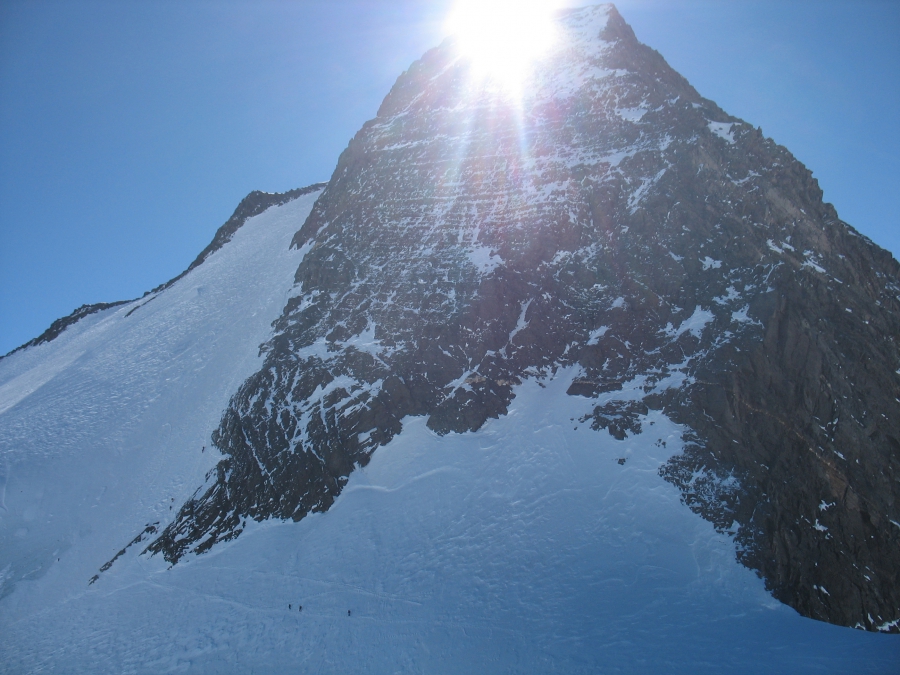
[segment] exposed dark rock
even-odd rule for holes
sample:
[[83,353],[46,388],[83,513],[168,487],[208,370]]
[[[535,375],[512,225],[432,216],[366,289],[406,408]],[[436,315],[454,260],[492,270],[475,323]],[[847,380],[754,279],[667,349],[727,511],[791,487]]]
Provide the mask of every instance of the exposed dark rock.
[[649,410],[647,405],[641,401],[614,401],[595,407],[592,415],[579,421],[591,420],[591,428],[595,430],[606,429],[610,435],[619,440],[623,440],[630,435],[639,435],[642,431],[640,417],[648,414]]

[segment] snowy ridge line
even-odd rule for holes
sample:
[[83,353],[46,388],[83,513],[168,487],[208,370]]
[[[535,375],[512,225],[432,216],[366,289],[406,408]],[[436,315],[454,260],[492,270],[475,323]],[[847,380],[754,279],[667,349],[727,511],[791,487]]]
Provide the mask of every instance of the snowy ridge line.
[[69,315],[56,320],[39,336],[10,351],[6,355],[0,356],[0,360],[27,348],[50,342],[56,338],[69,327],[86,317],[104,310],[133,302],[135,300],[126,300],[107,303],[85,304],[76,309]]
[[[327,183],[322,182],[280,193],[269,193],[258,191],[251,191],[239,204],[232,215],[216,232],[211,242],[191,263],[188,268],[172,279],[148,291],[140,298],[105,303],[85,304],[74,310],[71,314],[56,320],[39,336],[1,356],[0,360],[24,349],[53,341],[64,331],[84,318],[96,313],[140,300],[152,294],[156,294],[168,288],[202,263],[231,239],[236,231],[250,218],[263,212],[270,207],[284,204],[303,195],[324,189]],[[140,307],[140,305],[131,310],[129,314]]]
[[301,196],[323,190],[329,183],[320,182],[287,191],[283,193],[271,193],[255,190],[248,194],[239,204],[230,218],[216,232],[211,242],[197,257],[184,272],[167,282],[151,290],[150,293],[156,293],[170,286],[192,270],[201,264],[211,255],[231,240],[237,230],[244,225],[248,219],[264,212],[273,206],[280,206],[296,199]]

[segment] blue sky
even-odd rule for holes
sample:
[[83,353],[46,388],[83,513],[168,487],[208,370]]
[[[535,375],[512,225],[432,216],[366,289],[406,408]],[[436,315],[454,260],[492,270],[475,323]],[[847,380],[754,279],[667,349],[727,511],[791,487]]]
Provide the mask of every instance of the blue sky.
[[[40,333],[54,320],[82,304],[132,298],[183,271],[250,190],[282,191],[328,178],[348,139],[374,114],[396,77],[415,59],[444,38],[443,20],[452,0],[209,1],[65,2],[4,0],[0,14],[0,355]],[[704,95],[790,149],[812,171],[842,218],[900,258],[900,39],[900,2],[881,0],[771,2],[767,0],[623,0],[616,5],[642,41],[655,48]]]

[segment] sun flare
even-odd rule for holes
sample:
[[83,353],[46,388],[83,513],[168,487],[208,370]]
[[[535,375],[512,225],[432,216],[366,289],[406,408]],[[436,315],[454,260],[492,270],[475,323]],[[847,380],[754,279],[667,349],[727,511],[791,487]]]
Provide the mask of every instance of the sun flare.
[[553,44],[556,38],[552,15],[560,3],[548,0],[458,0],[448,19],[447,28],[455,36],[462,56],[470,61],[474,74],[480,78],[488,78],[505,87],[518,88],[528,73],[534,61],[547,51]]

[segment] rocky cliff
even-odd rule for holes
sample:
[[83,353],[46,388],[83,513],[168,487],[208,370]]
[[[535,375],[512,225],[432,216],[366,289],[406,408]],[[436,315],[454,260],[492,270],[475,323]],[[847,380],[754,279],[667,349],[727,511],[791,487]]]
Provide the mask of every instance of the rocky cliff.
[[810,617],[871,630],[897,630],[900,619],[900,349],[900,268],[893,258],[839,220],[808,170],[783,148],[701,96],[653,50],[639,43],[614,7],[569,10],[558,18],[565,37],[532,74],[521,100],[484,81],[474,81],[451,41],[427,53],[399,78],[374,119],[365,124],[341,156],[333,176],[292,243],[306,254],[295,275],[296,288],[264,349],[266,363],[234,395],[212,439],[226,457],[149,548],[172,562],[239,535],[248,519],[295,519],[330,508],[352,471],[401,430],[406,416],[423,416],[437,434],[465,433],[506,412],[519,383],[574,364],[583,370],[568,394],[592,398],[639,380],[647,394],[643,401],[600,403],[582,422],[619,439],[642,432],[641,416],[658,409],[687,429],[688,449],[661,468],[662,475],[682,490],[686,504],[735,538],[738,558],[763,576],[774,596]]

